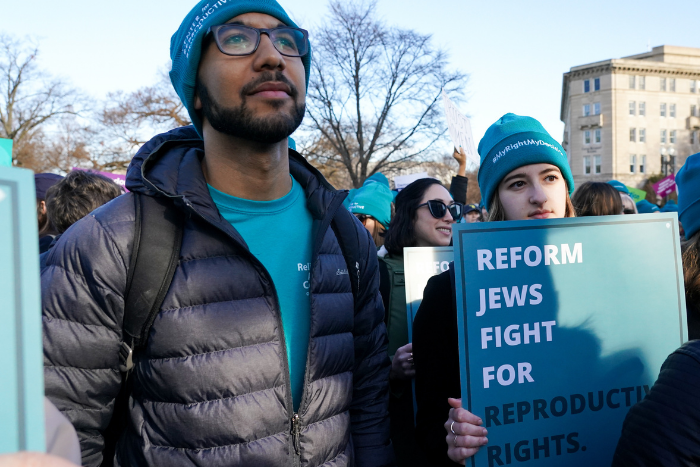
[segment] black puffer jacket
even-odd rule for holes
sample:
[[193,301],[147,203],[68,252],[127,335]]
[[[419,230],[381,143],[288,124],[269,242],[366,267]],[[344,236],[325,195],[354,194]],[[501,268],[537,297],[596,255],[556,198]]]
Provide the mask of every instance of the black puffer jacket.
[[[129,169],[127,188],[147,195],[167,196],[187,215],[179,263],[170,288],[151,329],[148,345],[135,366],[128,432],[120,441],[115,462],[120,465],[183,466],[276,466],[287,465],[378,466],[392,464],[387,406],[389,363],[375,247],[361,223],[355,222],[360,254],[360,287],[355,307],[348,274],[337,273],[348,268],[329,222],[340,210],[345,193],[335,191],[314,168],[294,152],[290,157],[290,171],[305,189],[315,231],[311,278],[311,324],[305,386],[300,409],[301,428],[296,450],[290,430],[292,403],[287,360],[280,314],[270,276],[232,226],[221,217],[211,199],[200,167],[203,145],[190,126],[157,136],[136,155]],[[72,226],[50,252],[42,276],[46,396],[74,423],[80,437],[84,465],[100,465],[104,431],[110,420],[120,384],[118,349],[121,340],[125,285],[131,257],[134,227],[134,197],[128,194],[115,199]]]
[[641,401],[631,408],[626,417],[614,457],[613,467],[650,467],[654,466],[681,467],[700,466],[700,340],[694,340],[687,343],[670,355],[662,366],[659,376],[648,395]]

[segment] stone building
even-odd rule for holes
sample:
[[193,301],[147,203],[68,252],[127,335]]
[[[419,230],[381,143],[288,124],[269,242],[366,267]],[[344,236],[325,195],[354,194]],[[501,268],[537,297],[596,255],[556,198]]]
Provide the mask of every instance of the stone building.
[[630,186],[641,187],[649,175],[675,173],[683,164],[687,156],[700,152],[700,49],[670,46],[659,46],[648,52],[618,59],[612,59],[574,67],[564,74],[560,118],[565,124],[563,147],[567,152],[576,185],[588,181],[606,181],[614,178]]

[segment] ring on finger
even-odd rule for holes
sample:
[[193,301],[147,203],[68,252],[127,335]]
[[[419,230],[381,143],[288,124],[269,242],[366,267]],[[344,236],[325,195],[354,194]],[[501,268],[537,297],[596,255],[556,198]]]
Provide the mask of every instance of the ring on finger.
[[457,435],[453,428],[454,426],[455,421],[452,421],[451,425],[450,426],[450,430],[452,434],[456,436]]

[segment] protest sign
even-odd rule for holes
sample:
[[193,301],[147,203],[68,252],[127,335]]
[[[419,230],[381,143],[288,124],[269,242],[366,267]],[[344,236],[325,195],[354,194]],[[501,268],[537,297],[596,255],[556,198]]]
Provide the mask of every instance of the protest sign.
[[76,167],[73,167],[72,170],[78,170],[85,171],[98,174],[106,177],[111,179],[118,185],[123,189],[128,192],[125,186],[126,180],[126,175],[116,174],[89,169],[80,168]]
[[[406,300],[408,323],[412,323],[422,301],[424,289],[429,279],[435,275],[439,274],[449,269],[449,264],[453,259],[453,247],[408,247],[404,249],[404,271]],[[408,326],[409,342],[412,342],[412,326]]]
[[468,160],[477,166],[480,164],[480,159],[475,146],[473,139],[470,122],[469,118],[462,114],[453,102],[449,98],[443,88],[442,94],[448,128],[453,143],[455,148],[463,148]]
[[2,379],[0,389],[0,454],[23,450],[44,451],[44,408],[43,359],[39,271],[38,240],[34,178],[33,172],[26,169],[0,167],[0,266],[0,296],[2,300],[0,308],[0,372]]
[[408,174],[410,175],[394,176],[394,181],[395,188],[398,192],[414,181],[424,178],[430,178],[427,172],[418,172],[420,173]]
[[[647,394],[667,356],[687,340],[686,313],[676,213],[468,224],[457,224],[454,231],[461,381],[463,406],[483,419],[490,441],[467,464],[475,467],[525,463],[529,466],[576,466],[609,465],[628,409]],[[640,276],[639,271],[654,271]]]
[[630,196],[635,203],[636,203],[646,198],[646,191],[631,187],[627,186],[628,191],[629,189]]
[[12,167],[12,154],[13,140],[9,139],[0,138],[0,167]]
[[662,198],[670,194],[676,190],[675,175],[671,174],[653,184],[653,188],[657,195]]

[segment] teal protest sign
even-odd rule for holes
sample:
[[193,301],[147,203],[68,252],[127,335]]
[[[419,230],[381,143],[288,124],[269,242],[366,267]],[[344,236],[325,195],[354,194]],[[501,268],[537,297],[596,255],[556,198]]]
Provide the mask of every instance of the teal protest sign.
[[[453,259],[453,247],[409,247],[404,249],[404,272],[407,313],[408,323],[412,323],[415,317],[423,298],[423,292],[428,281],[432,277],[449,269],[449,264]],[[408,325],[408,341],[412,343],[412,326]]]
[[643,398],[655,380],[666,357],[687,339],[686,314],[676,213],[662,214],[594,217],[457,225],[454,234],[460,358],[463,406],[483,419],[490,441],[468,462],[474,467],[489,467],[524,463],[529,466],[577,466],[610,465],[625,415],[632,405]]
[[44,403],[43,364],[39,272],[38,241],[34,177],[30,170],[0,167],[0,356],[0,373],[2,377],[0,390],[0,454],[23,450],[44,451]]
[[12,167],[12,152],[13,140],[9,139],[0,138],[0,167]]

